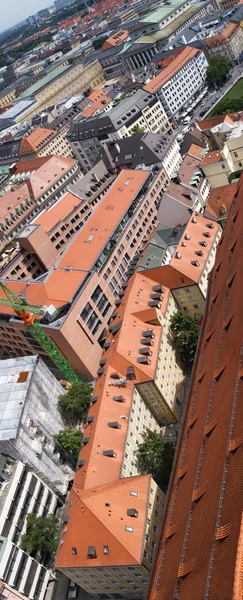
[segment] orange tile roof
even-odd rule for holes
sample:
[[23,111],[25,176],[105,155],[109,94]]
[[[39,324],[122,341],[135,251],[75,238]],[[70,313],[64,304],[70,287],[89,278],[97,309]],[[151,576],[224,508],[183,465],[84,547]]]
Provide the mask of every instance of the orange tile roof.
[[84,108],[80,113],[82,117],[88,118],[94,115],[98,112],[100,112],[113,100],[107,96],[108,97],[103,97],[103,98],[94,102],[90,105]]
[[223,150],[222,149],[218,149],[220,150],[209,151],[205,156],[202,162],[202,166],[219,162],[226,160],[223,154]]
[[[125,478],[114,481],[110,484],[97,486],[86,491],[80,490],[75,486],[71,492],[68,512],[69,520],[66,533],[61,534],[63,542],[59,547],[55,566],[59,569],[67,567],[92,567],[104,566],[104,560],[106,566],[125,565],[139,565],[141,561],[141,551],[144,534],[144,527],[146,516],[148,492],[151,478],[147,475]],[[133,536],[125,530],[126,525],[131,524],[127,515],[127,510],[132,504],[138,512]],[[94,546],[98,557],[92,560],[92,566],[88,557],[88,546]],[[138,497],[131,499],[130,492],[135,489],[138,493]],[[109,549],[109,553],[104,557],[104,540]],[[77,555],[72,555],[72,547],[76,547]],[[82,535],[77,535],[77,531],[82,531]]]
[[[206,227],[212,221],[203,215],[194,213],[188,223],[183,235],[183,239],[178,245],[175,253],[172,258],[170,265],[188,277],[196,283],[198,283],[201,277],[213,245],[215,241],[215,238],[219,231],[220,225],[213,223],[213,229]],[[199,244],[200,241],[206,241],[207,246],[202,248]],[[203,256],[198,256],[195,252],[199,250],[203,251]],[[197,261],[200,266],[194,266],[191,261]],[[211,236],[209,237],[203,236],[204,231]],[[176,258],[176,252],[179,252],[181,258]],[[189,240],[184,236],[189,236]],[[182,241],[186,244],[182,246]]]
[[73,268],[80,268],[85,271],[91,269],[97,257],[107,243],[112,234],[133,200],[146,181],[149,176],[149,172],[140,170],[126,170],[121,172],[110,188],[106,195],[93,212],[86,224],[80,231],[66,251],[63,254],[59,263],[60,267],[69,265]]
[[96,87],[90,94],[88,97],[88,99],[94,102],[98,100],[100,100],[107,97],[107,90],[106,90],[103,88]]
[[[25,293],[29,303],[53,304],[59,306],[72,299],[74,293],[82,284],[87,274],[93,267],[95,262],[130,205],[149,176],[149,172],[140,170],[127,170],[121,172],[105,196],[96,208],[84,226],[66,247],[57,264],[57,269],[50,271],[44,282],[39,284],[32,280]],[[11,289],[18,288],[19,282],[11,282]],[[39,186],[39,180],[31,183],[35,190],[35,185]],[[55,164],[52,168],[52,182],[53,180],[53,171],[58,170]],[[61,159],[59,160],[74,162],[69,159]],[[48,216],[45,223],[48,228]],[[50,224],[53,218],[50,214]],[[8,313],[13,311],[6,309]],[[2,293],[0,289],[0,297]]]
[[146,85],[144,86],[144,90],[152,93],[157,91],[170,79],[180,70],[187,64],[187,62],[197,55],[200,50],[186,46],[180,54],[176,56],[175,60],[168,66],[164,69],[156,76]]
[[243,466],[242,429],[243,417],[242,342],[242,324],[243,298],[241,292],[243,285],[242,257],[243,249],[243,207],[242,202],[243,182],[241,178],[222,237],[219,244],[214,268],[211,274],[206,314],[204,320],[192,379],[190,392],[169,492],[167,496],[167,505],[156,558],[147,596],[147,600],[173,600],[179,585],[179,600],[202,599],[207,596],[209,600],[236,599],[241,598],[243,569],[242,558],[243,537],[242,533],[243,511],[242,478]]
[[14,170],[14,174],[16,175],[22,173],[32,172],[37,170],[38,169],[43,165],[49,161],[52,156],[48,155],[40,157],[38,157],[31,159],[18,161],[15,165]]
[[108,38],[107,39],[104,43],[101,49],[103,50],[111,48],[116,46],[124,41],[128,36],[129,32],[126,30],[120,30]]
[[206,44],[208,49],[230,42],[234,33],[239,29],[239,25],[234,23],[229,23],[222,32],[214,36],[205,39]]
[[[41,166],[32,173],[25,183],[20,187],[7,192],[1,197],[0,210],[0,222],[2,222],[9,217],[13,209],[20,207],[20,205],[28,199],[36,201],[62,177],[68,172],[71,167],[75,165],[75,160],[62,157],[51,156],[53,157],[48,157],[48,160],[42,162]],[[31,171],[31,161],[27,161],[30,166],[29,170]],[[33,209],[30,205],[29,212]]]
[[219,219],[223,219],[227,218],[228,213],[231,207],[233,199],[237,191],[238,183],[233,183],[235,184],[231,184],[217,188],[212,189],[209,196],[207,204],[207,209],[212,209],[214,213]]
[[199,159],[202,160],[202,153],[204,149],[200,146],[194,143],[192,143],[187,153],[189,155]]
[[218,125],[219,125],[224,122],[229,124],[232,125],[236,123],[238,121],[242,121],[243,119],[243,114],[241,113],[242,114],[235,112],[237,113],[233,113],[226,115],[222,115],[214,117],[213,117],[197,122],[196,126],[202,131],[204,131],[209,130]]
[[48,232],[60,222],[64,220],[71,212],[83,202],[80,198],[73,193],[67,192],[64,196],[47,209],[44,209],[42,213],[40,213],[32,223],[39,224]]
[[26,137],[21,139],[20,150],[20,155],[30,152],[38,152],[43,145],[45,143],[52,138],[56,133],[52,130],[45,128],[39,127]]

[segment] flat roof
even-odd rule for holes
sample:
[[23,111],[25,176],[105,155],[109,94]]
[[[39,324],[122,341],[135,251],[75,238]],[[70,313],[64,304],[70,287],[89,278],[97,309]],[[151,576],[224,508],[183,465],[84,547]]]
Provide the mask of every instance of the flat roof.
[[[105,246],[125,213],[150,175],[150,171],[134,170],[124,170],[119,175],[103,199],[86,222],[84,226],[71,241],[57,263],[55,269],[50,271],[43,282],[32,281],[27,285],[26,281],[8,281],[9,288],[17,293],[23,291],[29,303],[47,305],[51,303],[58,307],[72,300],[73,296],[90,273],[99,255]],[[11,315],[13,311],[7,307],[2,306],[0,311]],[[1,289],[0,296],[5,296]]]
[[60,222],[64,220],[70,213],[84,201],[71,192],[68,192],[54,204],[47,209],[44,209],[42,213],[31,222],[36,225],[40,225],[48,232]]
[[187,0],[169,0],[171,1],[161,6],[155,10],[150,13],[145,17],[141,20],[141,23],[158,23],[160,22],[170,15],[170,14],[175,12],[177,8],[179,8],[185,4],[186,4]]

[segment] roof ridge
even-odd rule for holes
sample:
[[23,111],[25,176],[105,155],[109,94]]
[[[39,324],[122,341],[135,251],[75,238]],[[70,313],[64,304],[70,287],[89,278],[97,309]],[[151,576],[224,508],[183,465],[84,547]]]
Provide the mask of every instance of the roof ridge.
[[[97,515],[91,507],[87,505],[83,499],[78,496],[78,493],[77,495],[79,499],[79,500],[85,507],[102,526],[106,528],[110,535],[117,541],[118,541],[128,555],[131,556],[132,560],[138,565],[139,563],[138,561],[131,553],[120,539],[120,537],[118,537],[113,533],[111,529],[108,525],[108,523],[106,523],[99,517]],[[108,522],[112,524],[112,519]],[[116,521],[116,517],[114,514],[114,518]]]

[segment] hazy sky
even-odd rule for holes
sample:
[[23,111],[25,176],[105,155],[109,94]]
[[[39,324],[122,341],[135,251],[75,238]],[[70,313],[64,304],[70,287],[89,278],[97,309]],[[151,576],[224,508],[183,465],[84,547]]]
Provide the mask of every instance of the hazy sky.
[[39,10],[48,6],[52,5],[52,0],[0,0],[1,17],[0,22],[0,30],[2,31],[15,24],[23,20],[27,17],[34,14]]

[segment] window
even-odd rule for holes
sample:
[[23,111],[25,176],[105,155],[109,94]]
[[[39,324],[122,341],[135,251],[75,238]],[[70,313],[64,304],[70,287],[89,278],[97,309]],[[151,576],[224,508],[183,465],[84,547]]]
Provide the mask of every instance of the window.
[[130,495],[136,497],[140,496],[139,495],[139,493],[135,491],[130,491]]
[[125,529],[128,533],[129,532],[133,533],[134,532],[134,528],[129,526],[126,526]]

